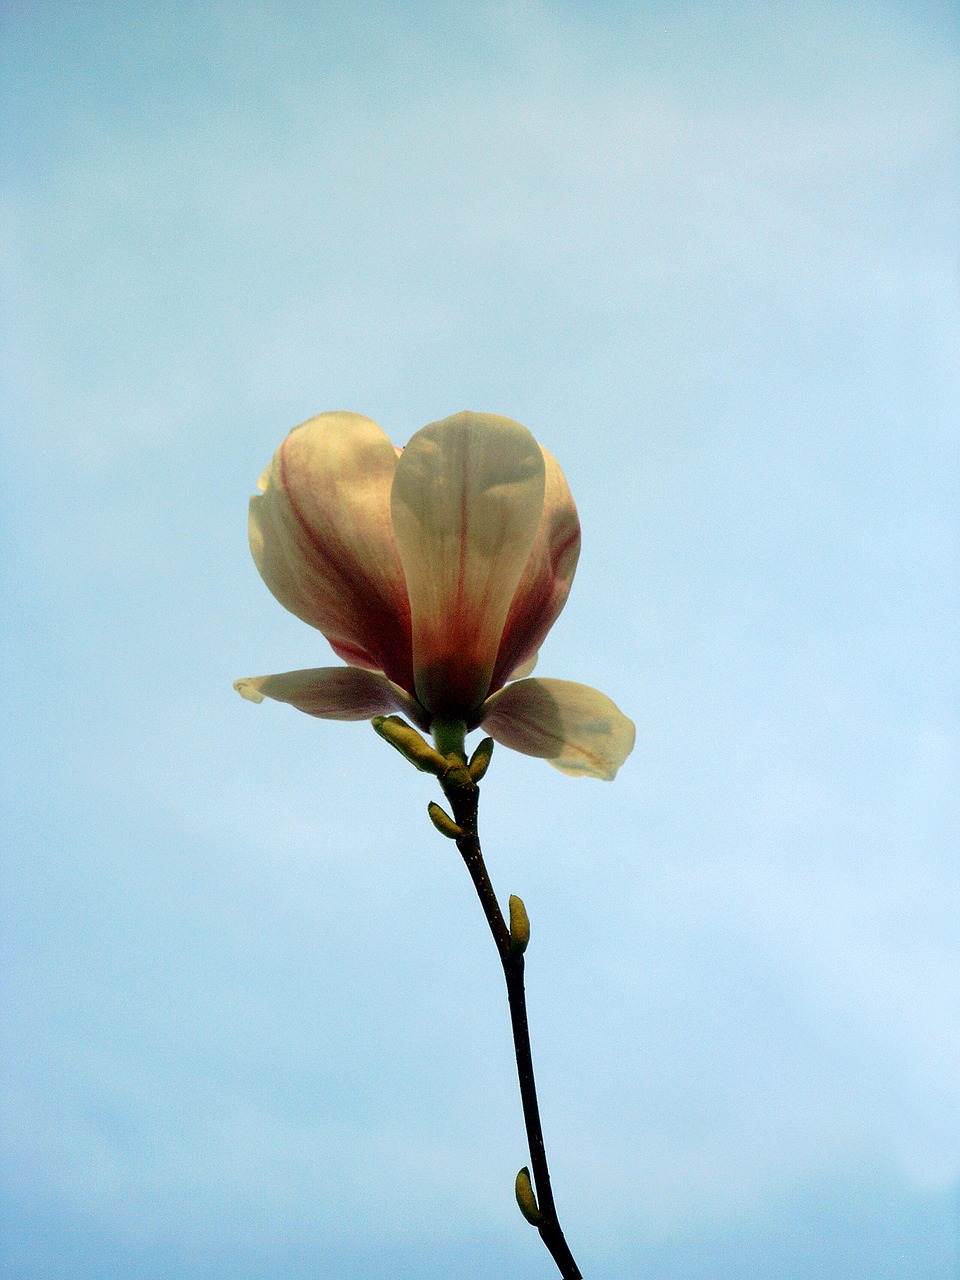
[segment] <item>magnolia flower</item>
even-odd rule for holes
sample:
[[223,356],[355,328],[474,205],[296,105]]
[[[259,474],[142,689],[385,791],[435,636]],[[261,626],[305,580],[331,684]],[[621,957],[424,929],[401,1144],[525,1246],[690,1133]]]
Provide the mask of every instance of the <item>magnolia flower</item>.
[[539,647],[565,604],[579,555],[580,521],[558,462],[520,424],[501,416],[465,412],[424,427],[399,451],[376,423],[356,413],[332,412],[309,419],[290,433],[257,483],[260,491],[250,502],[249,537],[253,558],[268,588],[286,608],[320,631],[347,665],[237,680],[234,687],[249,700],[276,699],[322,719],[357,720],[400,711],[423,731],[440,722],[463,721],[468,731],[481,726],[496,742],[548,761],[566,773],[612,779],[634,745],[635,727],[606,696],[587,686],[561,680],[529,678]]

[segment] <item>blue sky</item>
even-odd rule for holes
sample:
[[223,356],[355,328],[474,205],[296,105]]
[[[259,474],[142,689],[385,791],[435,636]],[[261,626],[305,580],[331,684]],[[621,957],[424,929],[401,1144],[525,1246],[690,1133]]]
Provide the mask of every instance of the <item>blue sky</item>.
[[246,498],[285,431],[314,412],[341,407],[368,414],[401,443],[422,424],[469,406],[520,419],[560,458],[580,509],[585,543],[572,598],[541,654],[540,671],[601,687],[638,723],[637,749],[613,785],[562,777],[539,762],[498,751],[483,791],[484,844],[496,888],[524,896],[534,927],[528,966],[534,1046],[556,1191],[567,1233],[590,1280],[656,1275],[671,1280],[934,1280],[960,1273],[960,1024],[958,618],[958,22],[949,5],[535,4],[67,6],[39,2],[4,10],[5,437],[3,1027],[2,1262],[11,1277],[551,1276],[553,1266],[512,1202],[512,1178],[526,1160],[497,960],[461,864],[425,819],[433,790],[364,726],[321,724],[275,704],[254,708],[230,691],[234,677],[327,663],[326,644],[269,596],[246,550]]

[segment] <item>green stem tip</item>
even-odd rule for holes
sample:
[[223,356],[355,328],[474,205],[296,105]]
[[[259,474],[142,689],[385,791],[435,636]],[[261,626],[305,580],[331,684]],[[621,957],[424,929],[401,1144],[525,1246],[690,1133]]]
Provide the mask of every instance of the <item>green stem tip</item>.
[[448,720],[438,716],[431,722],[431,731],[437,751],[444,757],[455,756],[461,761],[465,763],[466,759],[466,749],[465,745],[466,727],[465,721],[457,719]]

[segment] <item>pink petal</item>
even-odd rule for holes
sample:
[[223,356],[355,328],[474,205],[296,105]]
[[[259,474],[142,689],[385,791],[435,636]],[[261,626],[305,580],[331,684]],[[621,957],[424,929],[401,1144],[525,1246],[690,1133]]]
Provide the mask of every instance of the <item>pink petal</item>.
[[380,671],[405,688],[413,689],[409,607],[403,573],[394,540],[390,512],[390,492],[397,462],[395,448],[378,425],[359,414],[327,412],[296,427],[282,444],[258,483],[263,492],[251,500],[249,527],[251,551],[267,587],[286,608],[324,633],[337,654],[354,665]]
[[397,462],[392,495],[393,526],[408,588],[412,618],[414,668],[418,700],[434,714],[467,717],[479,708],[488,691],[505,621],[519,580],[530,555],[542,511],[545,479],[543,456],[535,440],[522,425],[497,415],[462,413],[423,428],[412,439]]
[[573,580],[580,551],[580,525],[575,505],[564,475],[555,458],[541,446],[545,464],[546,480],[543,510],[532,551],[525,567],[505,624],[491,686],[495,690],[507,680],[517,676],[536,653],[565,604]]
[[633,748],[636,728],[604,694],[590,687],[568,681],[534,678],[511,684],[490,698],[484,708],[482,726],[497,742],[526,754],[546,759],[562,772],[611,780]]
[[422,728],[429,728],[429,719],[405,692],[381,675],[355,667],[332,667],[297,671],[237,680],[233,686],[244,698],[258,703],[267,698],[290,704],[302,711],[315,717],[349,721],[369,719],[376,715],[400,711],[409,716]]

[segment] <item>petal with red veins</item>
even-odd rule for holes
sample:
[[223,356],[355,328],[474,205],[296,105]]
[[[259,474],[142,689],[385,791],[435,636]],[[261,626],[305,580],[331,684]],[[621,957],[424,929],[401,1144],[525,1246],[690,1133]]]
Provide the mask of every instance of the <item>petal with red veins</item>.
[[358,414],[333,412],[310,419],[291,431],[259,481],[262,492],[250,501],[249,541],[258,570],[272,593],[289,610],[322,632],[340,657],[355,665],[382,672],[404,688],[413,689],[409,607],[403,572],[394,539],[390,508],[390,492],[398,459],[393,445],[378,424]]
[[233,686],[245,699],[258,703],[267,698],[287,703],[312,716],[346,721],[369,719],[377,715],[400,711],[409,716],[422,728],[429,728],[429,718],[405,692],[382,675],[354,667],[330,667],[295,671],[237,680]]
[[482,726],[495,741],[520,752],[547,760],[562,772],[612,780],[633,748],[636,728],[607,696],[590,687],[563,680],[532,678],[512,684],[492,696],[484,706]]
[[543,509],[533,548],[518,585],[504,628],[490,688],[497,690],[507,679],[516,678],[518,669],[524,674],[527,661],[535,655],[566,602],[574,576],[580,550],[580,524],[575,505],[564,475],[555,458],[541,446],[545,467],[545,491]]
[[541,449],[527,429],[510,419],[488,414],[463,413],[427,426],[415,434],[397,461],[392,493],[393,528],[408,588],[412,620],[413,661],[418,701],[436,715],[468,718],[480,707],[489,689],[506,617],[534,543],[543,507],[545,466]]

